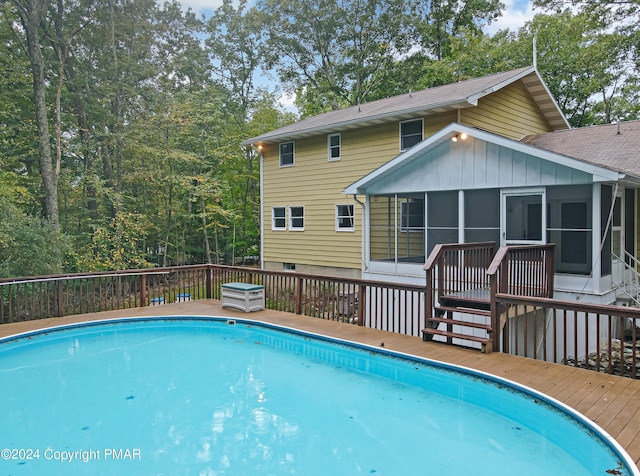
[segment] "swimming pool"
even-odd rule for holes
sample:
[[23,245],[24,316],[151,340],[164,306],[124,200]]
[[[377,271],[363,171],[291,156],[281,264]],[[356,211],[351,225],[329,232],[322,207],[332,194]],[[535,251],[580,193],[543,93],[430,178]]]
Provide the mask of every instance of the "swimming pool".
[[213,318],[167,317],[101,322],[53,329],[0,340],[0,385],[2,408],[0,415],[0,474],[181,475],[301,475],[544,474],[582,475],[638,474],[637,469],[618,445],[592,424],[555,401],[502,380],[361,345],[351,345],[269,325]]

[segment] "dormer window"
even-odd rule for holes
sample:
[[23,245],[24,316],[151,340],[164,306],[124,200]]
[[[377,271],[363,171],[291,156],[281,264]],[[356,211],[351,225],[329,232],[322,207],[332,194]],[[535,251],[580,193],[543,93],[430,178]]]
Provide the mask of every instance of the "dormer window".
[[412,147],[423,140],[423,119],[418,119],[416,120],[404,121],[400,123],[400,150],[403,151]]

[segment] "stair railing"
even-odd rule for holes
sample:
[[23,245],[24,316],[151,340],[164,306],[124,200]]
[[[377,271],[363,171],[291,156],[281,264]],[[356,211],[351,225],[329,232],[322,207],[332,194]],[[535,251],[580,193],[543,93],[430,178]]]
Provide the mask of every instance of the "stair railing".
[[487,271],[489,279],[491,300],[490,304],[493,341],[493,349],[499,349],[499,341],[504,322],[503,316],[504,310],[496,301],[496,293],[533,297],[552,298],[554,285],[554,256],[555,244],[547,244],[545,245],[513,245],[500,247]]

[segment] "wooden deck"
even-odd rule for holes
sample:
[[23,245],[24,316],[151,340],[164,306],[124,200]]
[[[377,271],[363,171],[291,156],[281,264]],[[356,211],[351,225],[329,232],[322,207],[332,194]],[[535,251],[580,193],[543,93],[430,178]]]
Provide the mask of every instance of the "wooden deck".
[[423,342],[421,338],[408,336],[310,317],[268,310],[251,313],[245,313],[222,308],[220,302],[215,300],[200,300],[188,302],[139,308],[0,325],[0,337],[51,326],[94,320],[128,317],[171,315],[175,316],[204,315],[240,318],[266,322],[375,346],[379,346],[384,343],[384,348],[471,368],[514,381],[544,393],[570,406],[595,422],[617,440],[636,463],[640,466],[640,381],[498,353],[483,354],[477,351],[459,348],[431,342]]

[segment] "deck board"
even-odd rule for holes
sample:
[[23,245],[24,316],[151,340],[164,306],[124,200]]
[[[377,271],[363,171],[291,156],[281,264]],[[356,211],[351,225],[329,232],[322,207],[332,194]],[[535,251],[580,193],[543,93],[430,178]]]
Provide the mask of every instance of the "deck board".
[[474,369],[504,378],[537,390],[568,405],[590,418],[618,441],[636,463],[640,466],[640,380],[634,380],[546,362],[498,353],[483,354],[476,350],[457,347],[435,342],[423,342],[421,338],[391,333],[357,326],[350,324],[268,310],[248,313],[222,308],[220,302],[215,300],[199,300],[188,302],[40,320],[0,325],[0,337],[51,326],[114,318],[170,315],[187,316],[206,315],[262,321],[379,347],[384,342],[384,348]]

